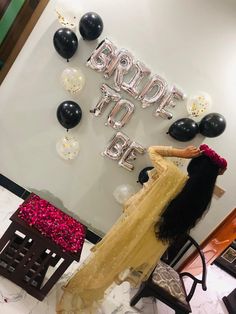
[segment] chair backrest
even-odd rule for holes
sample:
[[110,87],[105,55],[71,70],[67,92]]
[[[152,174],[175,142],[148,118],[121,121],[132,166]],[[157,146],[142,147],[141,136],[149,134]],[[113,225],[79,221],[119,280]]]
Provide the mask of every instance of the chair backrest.
[[173,267],[178,262],[191,246],[194,246],[198,253],[201,259],[202,263],[202,274],[201,279],[196,278],[196,277],[191,274],[187,272],[182,272],[180,273],[180,277],[182,278],[186,276],[191,278],[193,281],[192,287],[191,288],[186,298],[188,302],[190,301],[195,291],[197,284],[201,284],[202,288],[204,291],[207,290],[206,283],[207,270],[205,258],[203,253],[200,247],[196,241],[189,235],[188,236],[188,242],[180,254],[178,254],[178,255],[172,266]]
[[[201,284],[203,290],[206,290],[206,264],[203,252],[201,250],[198,244],[191,236],[187,235],[183,235],[187,241],[183,241],[183,248],[179,250],[179,252],[169,265],[162,260],[158,263],[153,271],[147,280],[140,287],[138,292],[133,297],[130,303],[132,307],[138,302],[140,298],[144,297],[153,296],[166,304],[172,308],[178,313],[191,313],[191,308],[189,302],[193,295],[195,291],[197,284]],[[202,278],[200,279],[196,278],[191,274],[187,272],[183,272],[181,273],[175,270],[173,267],[183,256],[193,245],[199,254],[202,262]],[[193,281],[192,287],[190,288],[190,292],[187,294],[184,288],[184,283],[182,279],[185,276],[190,277]],[[178,242],[179,249],[181,247]]]

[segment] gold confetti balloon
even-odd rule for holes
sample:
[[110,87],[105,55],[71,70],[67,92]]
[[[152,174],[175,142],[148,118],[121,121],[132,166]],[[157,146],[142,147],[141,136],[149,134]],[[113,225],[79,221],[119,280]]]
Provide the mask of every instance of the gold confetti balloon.
[[190,96],[187,102],[187,110],[190,115],[191,118],[201,117],[206,114],[210,112],[212,104],[212,101],[210,95],[204,92],[200,92],[195,95],[191,96]]
[[57,152],[62,159],[67,160],[71,160],[75,159],[78,155],[80,149],[78,140],[73,136],[67,133],[64,137],[63,137],[57,142],[56,147]]
[[84,87],[85,83],[85,77],[82,71],[78,68],[73,68],[69,67],[64,70],[63,71],[61,75],[61,81],[63,86],[65,90],[72,94],[76,94],[80,92]]
[[59,23],[64,27],[70,28],[73,29],[77,27],[79,23],[80,17],[81,19],[82,13],[78,8],[78,0],[57,0],[56,2],[55,9]]

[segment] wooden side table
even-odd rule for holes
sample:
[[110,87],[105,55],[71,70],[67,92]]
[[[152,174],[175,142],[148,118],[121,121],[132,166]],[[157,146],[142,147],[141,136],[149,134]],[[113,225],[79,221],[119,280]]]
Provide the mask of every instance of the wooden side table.
[[[42,301],[51,289],[74,260],[75,261],[79,262],[82,248],[77,252],[68,252],[50,238],[45,236],[35,228],[19,217],[20,207],[10,218],[12,222],[0,240],[0,275],[4,276],[16,284],[21,287],[31,295],[41,301]],[[47,278],[47,272],[51,266],[55,269],[52,275]],[[22,205],[27,204],[34,195],[32,193],[27,200]],[[83,241],[85,238],[85,234],[86,228],[78,222],[77,222],[84,230]]]

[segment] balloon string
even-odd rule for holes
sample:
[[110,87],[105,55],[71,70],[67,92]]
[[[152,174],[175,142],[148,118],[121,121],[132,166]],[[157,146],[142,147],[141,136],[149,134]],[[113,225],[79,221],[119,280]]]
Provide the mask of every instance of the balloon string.
[[67,129],[66,132],[69,132],[69,129]]
[[67,59],[67,62],[69,62],[69,59]]

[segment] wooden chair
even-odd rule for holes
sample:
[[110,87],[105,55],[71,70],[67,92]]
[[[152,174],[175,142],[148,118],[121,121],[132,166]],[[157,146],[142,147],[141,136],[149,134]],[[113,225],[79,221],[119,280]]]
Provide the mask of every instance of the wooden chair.
[[[189,303],[195,291],[197,284],[201,285],[204,291],[207,289],[206,284],[206,267],[205,258],[199,246],[195,240],[190,236],[188,236],[188,241],[185,248],[183,248],[171,265],[168,265],[162,261],[159,262],[150,276],[147,281],[143,282],[138,291],[131,300],[130,305],[133,306],[143,297],[155,297],[169,306],[174,309],[176,314],[183,314],[191,312],[191,308]],[[193,244],[197,251],[200,256],[202,263],[202,278],[198,279],[191,274],[187,272],[179,273],[173,268],[186,252]],[[186,292],[183,280],[184,275],[189,277],[194,281],[188,294]]]

